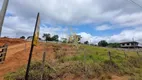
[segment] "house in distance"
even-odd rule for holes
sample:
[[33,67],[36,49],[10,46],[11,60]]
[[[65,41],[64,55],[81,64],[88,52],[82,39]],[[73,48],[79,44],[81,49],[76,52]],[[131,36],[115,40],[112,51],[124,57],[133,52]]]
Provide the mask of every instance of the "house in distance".
[[123,48],[142,48],[142,47],[139,46],[139,43],[135,41],[130,41],[132,42],[124,42],[120,43],[120,47]]

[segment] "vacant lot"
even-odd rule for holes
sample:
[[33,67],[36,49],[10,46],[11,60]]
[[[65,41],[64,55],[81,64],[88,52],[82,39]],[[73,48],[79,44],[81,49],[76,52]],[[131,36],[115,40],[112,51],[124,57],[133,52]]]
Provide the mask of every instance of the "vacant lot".
[[[30,80],[39,80],[41,75],[41,66],[42,54],[45,50],[46,54],[46,64],[44,70],[44,79],[55,80],[63,79],[64,80],[84,80],[82,79],[94,80],[141,80],[142,74],[142,63],[141,53],[139,53],[140,55],[139,57],[136,52],[132,51],[125,51],[125,52],[127,56],[124,55],[124,51],[115,49],[98,47],[91,46],[85,45],[80,45],[76,46],[69,44],[48,43],[39,43],[34,49],[32,60],[30,76]],[[29,53],[30,49],[30,42],[26,42],[24,41],[23,43],[15,44],[9,46],[7,55],[5,63],[1,64],[0,65],[0,79],[3,79],[4,75],[6,80],[13,80],[17,79],[20,80],[24,78],[25,72],[25,67],[27,63]],[[108,55],[108,51],[111,51],[112,61],[110,61],[110,57]]]

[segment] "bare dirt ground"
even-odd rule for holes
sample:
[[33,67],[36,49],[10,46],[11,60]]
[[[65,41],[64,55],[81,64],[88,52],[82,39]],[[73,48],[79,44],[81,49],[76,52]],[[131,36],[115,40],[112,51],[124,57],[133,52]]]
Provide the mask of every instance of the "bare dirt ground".
[[[23,65],[23,64],[27,62],[29,49],[30,46],[27,46],[26,51],[25,50],[24,46],[25,48],[25,43],[21,43],[23,44],[17,44],[13,46],[9,46],[8,49],[8,50],[5,62],[2,64],[0,64],[0,80],[2,80],[4,75],[4,74],[9,72],[14,71],[19,67]],[[26,43],[26,44],[30,44],[31,43]]]
[[0,46],[4,45],[5,44],[12,45],[19,44],[24,42],[26,41],[22,39],[12,38],[0,38]]
[[[18,69],[24,65],[27,64],[30,50],[31,42],[27,42],[22,40],[21,42],[19,39],[19,43],[15,43],[16,41],[14,42],[10,41],[8,42],[4,41],[9,44],[8,48],[5,62],[2,64],[0,64],[0,80],[3,80],[4,75],[7,73],[16,71]],[[41,43],[38,44],[38,45],[34,47],[33,53],[32,60],[41,60],[42,58],[42,54],[44,50],[45,52],[45,47],[44,47],[45,45]],[[46,51],[48,51],[48,53],[53,53],[53,49],[52,48],[54,47],[50,46],[47,48],[46,47]],[[55,58],[56,57],[52,54],[47,54],[48,59],[47,57],[47,59],[51,60]],[[0,40],[1,42],[1,38]]]
[[[27,62],[30,50],[30,48],[31,42],[27,42],[23,40],[17,39],[6,39],[2,38],[4,39],[0,39],[0,44],[2,45],[6,43],[9,45],[8,48],[5,62],[2,64],[0,64],[0,80],[3,80],[4,75],[9,72],[15,71],[20,67],[26,64]],[[41,51],[42,47],[35,47],[33,54],[33,58],[38,59],[40,58],[40,55],[37,55],[37,53],[41,53],[42,49]]]

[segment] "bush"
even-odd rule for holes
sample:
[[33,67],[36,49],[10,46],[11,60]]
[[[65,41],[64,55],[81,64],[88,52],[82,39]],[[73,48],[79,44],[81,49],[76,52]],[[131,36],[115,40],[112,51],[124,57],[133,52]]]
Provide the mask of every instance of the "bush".
[[108,47],[117,48],[121,47],[120,46],[120,44],[118,43],[110,43],[109,42]]
[[104,40],[101,40],[98,44],[98,46],[105,47],[109,44]]

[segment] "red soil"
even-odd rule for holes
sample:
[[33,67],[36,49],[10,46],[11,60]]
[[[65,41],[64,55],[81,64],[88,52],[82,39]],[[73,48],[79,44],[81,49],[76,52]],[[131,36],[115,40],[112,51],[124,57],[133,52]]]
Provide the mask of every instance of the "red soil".
[[[5,62],[2,64],[0,64],[0,80],[3,80],[4,75],[10,72],[14,72],[15,71],[24,65],[27,64],[28,59],[30,50],[31,42],[28,42],[22,43],[23,41],[18,40],[20,41],[18,42],[22,44],[18,44],[17,43],[14,45],[15,42],[12,42],[12,45],[11,42],[9,47],[8,45],[8,51],[7,53]],[[42,58],[42,54],[44,50],[45,52],[44,46],[43,48],[43,44],[38,44],[38,45],[34,47],[33,53],[32,60],[41,60]],[[48,59],[52,60],[54,57],[54,55],[53,54],[49,54],[49,53],[53,53],[53,50],[50,48],[46,50],[48,50],[47,56],[47,60]],[[11,41],[10,39],[9,41]]]
[[0,46],[1,46],[5,44],[12,45],[19,44],[25,42],[26,42],[26,41],[22,39],[12,38],[0,38]]

